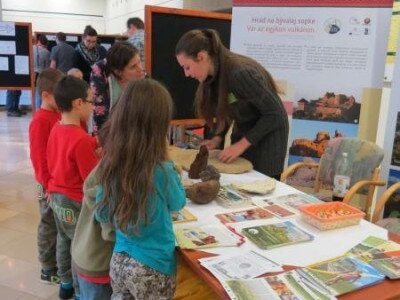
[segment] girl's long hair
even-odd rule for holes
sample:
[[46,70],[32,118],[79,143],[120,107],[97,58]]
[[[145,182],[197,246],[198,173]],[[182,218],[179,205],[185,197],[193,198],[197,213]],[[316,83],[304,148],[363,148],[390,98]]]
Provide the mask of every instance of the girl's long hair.
[[196,61],[199,51],[206,51],[212,60],[216,74],[214,74],[213,80],[207,80],[199,84],[195,98],[195,109],[198,116],[205,119],[210,128],[214,128],[214,118],[217,122],[216,133],[220,133],[230,124],[232,119],[231,112],[228,100],[228,95],[231,91],[228,90],[228,81],[231,76],[235,66],[247,65],[257,71],[263,77],[264,81],[273,92],[278,93],[277,86],[269,72],[254,60],[248,57],[234,53],[227,49],[223,44],[216,30],[209,29],[199,30],[195,29],[187,32],[181,37],[176,46],[175,51],[175,55],[184,54]]
[[148,209],[153,204],[147,202],[155,196],[153,177],[156,166],[167,159],[167,148],[166,135],[171,118],[173,105],[171,97],[167,90],[155,80],[149,79],[144,79],[136,81],[131,81],[126,87],[106,123],[107,135],[103,148],[103,157],[99,165],[99,178],[104,190],[104,198],[97,209],[100,211],[105,208],[109,210],[109,219],[115,221],[119,229],[127,233],[129,228],[133,229],[133,234],[139,234],[138,229],[139,224],[148,224],[149,220]]

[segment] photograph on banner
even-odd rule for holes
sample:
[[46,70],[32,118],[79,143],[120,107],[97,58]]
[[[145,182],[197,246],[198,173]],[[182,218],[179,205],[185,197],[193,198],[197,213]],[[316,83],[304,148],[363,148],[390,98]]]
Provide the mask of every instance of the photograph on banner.
[[[383,218],[392,217],[400,218],[400,191],[396,191],[392,196],[386,203],[385,206],[384,213]],[[400,168],[394,169],[394,168],[389,170],[388,184],[387,185],[388,188],[395,183],[400,182]]]
[[356,137],[358,132],[358,125],[354,124],[330,122],[314,121],[293,119],[292,124],[291,141],[289,141],[289,165],[299,161],[303,161],[304,157],[308,157],[318,162],[330,140],[337,137]]
[[393,147],[391,160],[391,164],[395,166],[400,166],[400,112],[398,112],[397,117],[395,133],[394,134]]
[[342,86],[340,90],[335,90],[338,88],[332,86],[330,83],[325,87],[326,84],[322,83],[317,86],[314,84],[311,85],[307,84],[302,85],[294,90],[293,116],[292,114],[293,119],[313,120],[346,123],[359,124],[362,95],[362,87],[357,87],[353,85]]

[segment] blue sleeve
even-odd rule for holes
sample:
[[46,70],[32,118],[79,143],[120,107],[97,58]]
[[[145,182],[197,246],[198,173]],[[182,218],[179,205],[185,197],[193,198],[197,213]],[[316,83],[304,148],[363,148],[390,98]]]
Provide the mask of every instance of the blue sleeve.
[[168,178],[168,185],[166,198],[168,207],[170,211],[179,211],[185,206],[186,202],[186,194],[181,182],[174,164],[172,161],[167,162]]
[[105,207],[101,209],[98,206],[98,204],[104,200],[104,191],[103,186],[99,185],[97,185],[96,188],[96,202],[97,208],[96,206],[95,216],[96,220],[100,223],[109,223],[109,212],[108,208]]

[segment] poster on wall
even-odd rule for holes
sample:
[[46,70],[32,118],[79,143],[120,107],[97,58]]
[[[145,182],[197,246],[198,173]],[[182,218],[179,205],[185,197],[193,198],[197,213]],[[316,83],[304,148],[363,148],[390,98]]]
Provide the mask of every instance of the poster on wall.
[[[387,202],[385,206],[383,218],[391,217],[400,218],[400,191],[396,191]],[[400,168],[396,169],[390,169],[389,172],[387,187],[389,187],[395,183],[400,182]]]
[[[395,183],[400,181],[400,100],[400,51],[397,51],[395,58],[393,61],[393,78],[391,86],[390,98],[388,104],[387,121],[383,145],[385,155],[382,164],[381,177],[385,180],[387,180],[387,186],[384,188],[388,188]],[[400,190],[398,190],[385,205],[384,217],[400,217]],[[400,41],[399,37],[400,35],[400,30],[397,37],[397,49],[399,49]]]
[[392,14],[390,30],[388,45],[387,54],[387,58],[386,62],[389,64],[394,64],[396,53],[398,41],[398,38],[400,30],[400,0],[394,0]]
[[393,142],[393,146],[391,160],[391,164],[395,166],[400,167],[400,112],[398,112],[397,115],[396,121],[396,125]]
[[311,159],[318,161],[327,143],[335,137],[357,137],[360,124],[360,113],[363,101],[374,99],[377,90],[382,89],[388,38],[393,1],[389,0],[378,1],[372,0],[324,0],[316,1],[294,0],[234,0],[231,39],[231,50],[253,58],[261,63],[272,75],[274,79],[285,83],[288,88],[285,97],[293,103],[293,109],[289,147],[289,164],[301,160]]
[[385,81],[391,82],[393,77],[393,72],[396,54],[398,41],[398,37],[400,32],[400,0],[394,0],[391,21],[389,37],[387,52],[386,64],[385,73],[385,78],[384,76]]
[[[391,146],[391,151],[389,171],[387,183],[387,189],[395,183],[400,182],[400,101],[394,102],[396,98],[391,99],[391,100],[392,107],[396,112],[396,118],[391,120],[395,125],[394,128],[394,132],[389,128],[389,132],[391,132],[393,137],[388,145]],[[398,190],[388,200],[385,205],[384,213],[383,217],[395,217],[400,218],[400,190]],[[393,93],[395,97],[400,94],[400,90],[398,86],[393,86]],[[396,79],[399,80],[400,73],[400,69],[396,64]],[[384,168],[383,172],[387,171]],[[387,152],[389,155],[390,151]],[[399,57],[399,54],[396,56]]]

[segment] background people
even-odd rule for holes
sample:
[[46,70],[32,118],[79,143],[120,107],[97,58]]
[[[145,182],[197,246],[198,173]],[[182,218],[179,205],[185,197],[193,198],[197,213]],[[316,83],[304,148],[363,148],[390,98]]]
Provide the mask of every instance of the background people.
[[127,21],[127,33],[129,37],[127,41],[131,43],[132,45],[138,49],[143,67],[145,67],[145,62],[144,43],[145,39],[144,38],[144,23],[140,18],[134,17],[133,18],[129,18]]
[[100,129],[106,120],[111,109],[114,106],[129,80],[135,80],[144,78],[144,74],[138,50],[128,42],[116,42],[108,51],[106,59],[100,61],[93,66],[90,79],[90,83],[94,96],[93,127],[93,131],[96,132]]
[[75,52],[74,48],[70,45],[66,43],[66,35],[62,32],[58,32],[56,35],[56,41],[57,45],[51,49],[50,61],[51,59],[50,67],[59,69],[61,71],[65,74],[73,67]]
[[[37,79],[39,75],[42,71],[50,66],[50,53],[47,48],[48,41],[46,35],[43,34],[38,37],[36,45],[33,48],[34,71],[35,73],[35,86],[37,83]],[[35,109],[39,109],[41,105],[41,95],[36,85],[35,92]]]
[[98,61],[105,58],[104,55],[104,51],[100,50],[100,47],[97,43],[97,32],[91,25],[87,25],[84,30],[82,37],[82,41],[76,46],[75,51],[75,55],[73,67],[80,69],[82,71],[84,80],[89,83],[91,70],[92,66]]
[[20,110],[19,106],[20,98],[22,93],[21,90],[7,90],[6,97],[6,103],[5,107],[7,112],[7,116],[10,117],[20,117],[25,113]]

